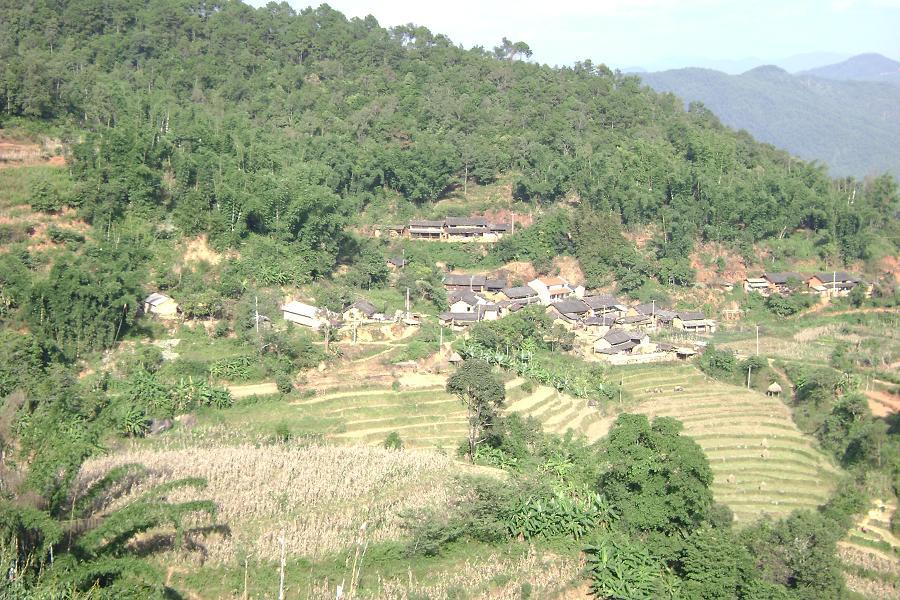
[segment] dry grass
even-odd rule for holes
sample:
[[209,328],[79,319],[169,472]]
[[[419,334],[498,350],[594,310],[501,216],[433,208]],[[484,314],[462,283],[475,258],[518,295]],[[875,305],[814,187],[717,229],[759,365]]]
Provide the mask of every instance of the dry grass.
[[209,486],[201,491],[179,491],[169,496],[173,502],[205,497],[219,506],[219,520],[230,528],[231,535],[207,534],[193,541],[204,549],[205,559],[218,564],[233,563],[239,556],[266,561],[277,560],[279,549],[278,536],[284,531],[288,556],[318,558],[350,546],[361,526],[365,524],[369,542],[403,538],[405,533],[400,511],[447,506],[453,498],[452,478],[465,467],[448,458],[433,452],[406,451],[398,452],[372,447],[299,446],[286,444],[265,446],[244,444],[235,446],[214,446],[179,449],[132,449],[87,462],[80,473],[78,485],[85,486],[101,477],[113,467],[128,463],[141,463],[150,470],[151,475],[126,497],[117,501],[115,507],[152,486],[183,477],[203,477]]
[[[583,561],[570,557],[562,557],[544,552],[539,552],[532,548],[527,554],[517,557],[494,555],[474,561],[467,561],[442,572],[433,574],[431,583],[419,583],[411,573],[404,579],[388,579],[380,582],[380,590],[370,597],[380,600],[408,600],[424,598],[439,600],[464,597],[473,599],[496,600],[518,600],[523,598],[523,585],[531,586],[531,598],[551,598],[577,585],[580,573],[584,566]],[[325,582],[310,592],[310,598],[336,598],[335,588]]]

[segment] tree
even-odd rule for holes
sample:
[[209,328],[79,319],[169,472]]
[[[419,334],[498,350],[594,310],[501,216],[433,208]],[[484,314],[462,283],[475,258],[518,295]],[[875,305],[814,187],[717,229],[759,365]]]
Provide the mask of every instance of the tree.
[[705,455],[697,443],[680,433],[682,426],[679,421],[666,417],[657,417],[651,425],[646,416],[624,413],[616,420],[602,447],[605,468],[597,484],[598,491],[606,495],[621,514],[629,526],[640,531],[657,531],[668,534],[691,530],[706,519],[713,502],[711,493],[712,473]]
[[473,462],[478,444],[486,439],[486,435],[496,420],[505,399],[505,387],[500,379],[486,362],[475,359],[469,359],[464,361],[458,369],[447,381],[446,391],[456,396],[466,408],[468,425],[468,457]]

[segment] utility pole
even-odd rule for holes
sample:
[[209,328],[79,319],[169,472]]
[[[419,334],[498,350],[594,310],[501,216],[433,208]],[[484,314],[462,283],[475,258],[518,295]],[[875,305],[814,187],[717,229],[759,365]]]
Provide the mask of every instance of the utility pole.
[[747,385],[748,391],[750,388],[750,380],[752,365],[748,365]]
[[406,319],[408,320],[410,317],[410,304],[409,289],[407,286],[406,291]]
[[439,348],[439,352],[443,352],[443,344],[444,330],[443,325],[440,325],[440,335]]
[[282,531],[279,538],[280,546],[280,575],[279,592],[278,596],[279,600],[284,600],[284,581],[285,575],[284,571],[285,567],[285,539],[284,532]]

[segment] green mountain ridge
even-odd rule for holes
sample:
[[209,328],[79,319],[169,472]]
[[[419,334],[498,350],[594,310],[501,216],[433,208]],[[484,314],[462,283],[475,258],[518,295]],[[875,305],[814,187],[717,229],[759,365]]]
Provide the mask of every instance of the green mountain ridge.
[[844,80],[869,81],[895,84],[900,86],[900,63],[882,55],[874,53],[856,55],[842,62],[801,71],[798,75],[815,77],[836,80]]
[[747,130],[756,138],[783,148],[804,159],[822,161],[837,175],[867,176],[883,171],[900,174],[900,149],[895,142],[900,136],[900,87],[888,84],[864,81],[837,81],[805,75],[792,75],[777,67],[763,66],[735,76],[704,69],[687,69],[641,74],[642,81],[657,91],[674,93],[688,102],[700,101],[731,127]]

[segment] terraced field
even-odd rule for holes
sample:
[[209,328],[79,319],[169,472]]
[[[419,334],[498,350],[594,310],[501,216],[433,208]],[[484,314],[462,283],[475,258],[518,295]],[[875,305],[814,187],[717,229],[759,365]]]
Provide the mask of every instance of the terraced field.
[[895,502],[883,503],[879,500],[874,500],[872,509],[850,530],[846,539],[839,543],[839,554],[844,564],[845,577],[849,588],[869,598],[880,600],[885,600],[900,597],[900,540],[891,533],[889,521],[892,514],[897,508]]
[[[709,458],[715,477],[713,489],[717,500],[730,506],[740,523],[768,514],[779,517],[799,508],[813,508],[827,500],[839,472],[808,436],[803,435],[793,423],[788,408],[778,399],[709,379],[689,364],[623,367],[612,372],[633,399],[627,410],[653,416],[672,416],[684,422],[685,431],[701,445]],[[457,400],[445,393],[439,380],[423,382],[424,387],[395,391],[383,388],[334,392],[286,404],[275,402],[236,407],[224,412],[219,424],[263,435],[286,429],[294,434],[315,433],[338,442],[380,445],[390,432],[397,431],[407,447],[455,450],[466,436],[465,412]],[[529,386],[519,377],[507,383],[507,410],[535,417],[548,432],[564,433],[569,428],[593,441],[603,437],[616,417],[546,386]]]
[[[613,373],[636,402],[627,410],[651,416],[673,416],[684,423],[686,433],[695,439],[706,452],[715,476],[713,489],[717,500],[730,506],[739,522],[746,522],[767,514],[779,516],[801,508],[812,508],[824,502],[832,490],[837,470],[811,440],[796,428],[785,405],[778,399],[709,379],[690,365],[678,364],[620,368]],[[544,389],[511,404],[509,409],[535,416],[547,429],[560,432],[570,427],[594,440],[604,436],[615,416],[602,417],[597,409],[587,407],[584,402]]]

